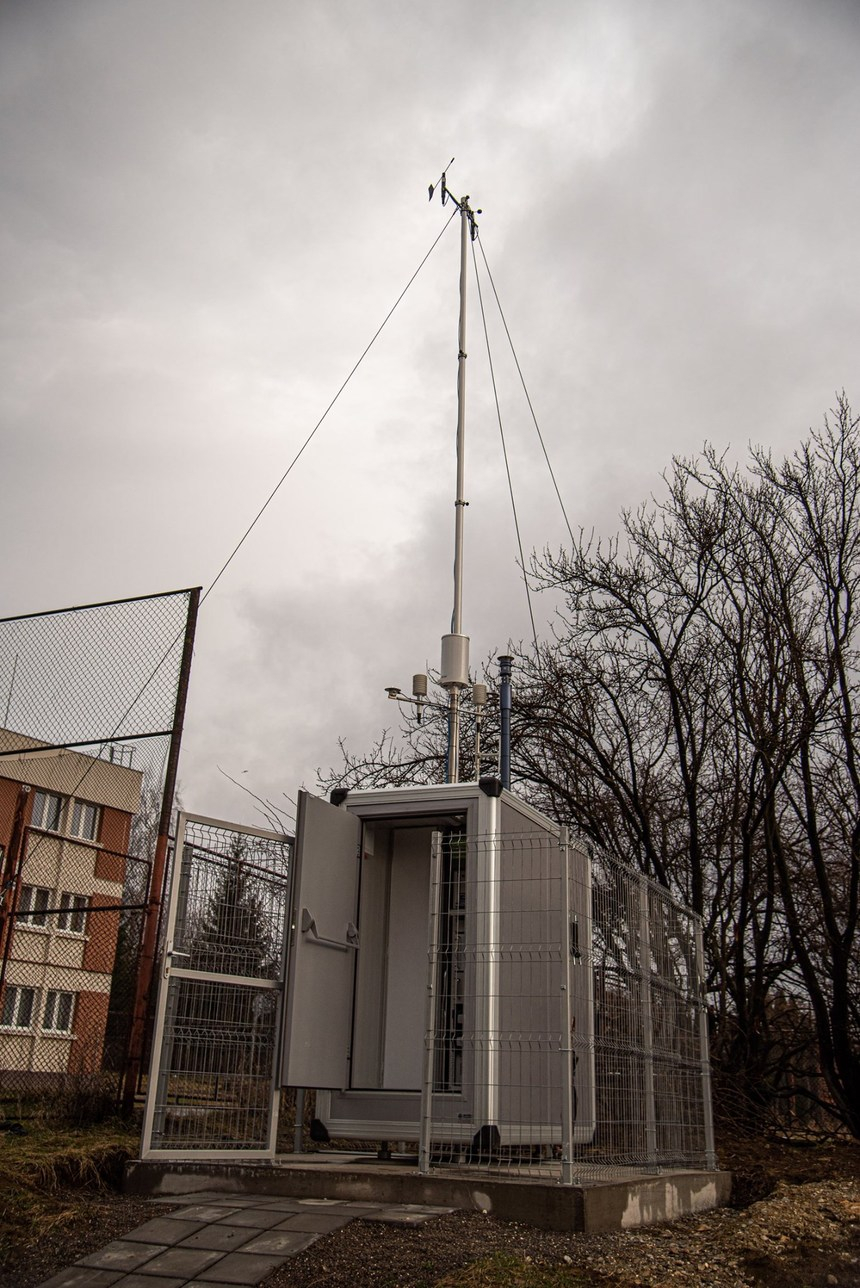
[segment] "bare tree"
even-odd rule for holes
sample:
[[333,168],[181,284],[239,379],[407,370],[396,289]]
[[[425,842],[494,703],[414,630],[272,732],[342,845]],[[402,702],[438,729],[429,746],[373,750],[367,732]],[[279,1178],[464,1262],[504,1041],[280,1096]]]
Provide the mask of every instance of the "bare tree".
[[[660,881],[704,917],[715,1059],[747,1122],[755,1123],[787,1094],[821,1101],[856,1136],[860,1136],[860,765],[856,740],[860,683],[858,613],[860,597],[860,428],[843,395],[821,429],[783,462],[754,450],[744,471],[707,448],[694,460],[675,460],[667,474],[664,498],[622,515],[622,534],[608,543],[581,536],[569,549],[535,558],[532,576],[565,597],[552,640],[536,653],[520,651],[512,751],[519,789],[539,806]],[[387,735],[367,758],[349,758],[339,777],[350,785],[433,780],[441,763],[441,730],[432,724],[397,744]]]

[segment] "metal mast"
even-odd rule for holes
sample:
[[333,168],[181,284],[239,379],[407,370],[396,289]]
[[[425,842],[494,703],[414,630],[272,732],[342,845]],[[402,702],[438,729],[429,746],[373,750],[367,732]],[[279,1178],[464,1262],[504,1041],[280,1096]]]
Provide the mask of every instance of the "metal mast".
[[[465,414],[467,259],[469,241],[477,236],[476,213],[469,205],[469,197],[456,198],[447,188],[445,171],[439,184],[443,206],[450,197],[461,214],[459,296],[457,404],[455,526],[454,547],[454,599],[450,633],[442,637],[440,684],[447,690],[449,699],[448,724],[447,780],[452,783],[459,782],[459,724],[461,691],[469,686],[469,639],[462,631],[463,564],[465,495]],[[430,185],[430,196],[432,200],[436,185]]]

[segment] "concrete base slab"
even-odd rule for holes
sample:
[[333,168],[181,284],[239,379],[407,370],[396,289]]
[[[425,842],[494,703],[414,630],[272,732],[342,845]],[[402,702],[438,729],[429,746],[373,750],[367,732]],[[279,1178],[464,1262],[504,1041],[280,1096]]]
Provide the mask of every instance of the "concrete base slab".
[[[195,1199],[209,1203],[253,1195],[282,1196],[297,1200],[320,1199],[360,1202],[378,1206],[406,1204],[480,1212],[546,1229],[589,1232],[616,1230],[668,1221],[726,1204],[731,1194],[731,1173],[712,1170],[678,1170],[656,1174],[645,1174],[619,1167],[611,1177],[566,1186],[545,1178],[500,1177],[482,1173],[437,1169],[425,1175],[413,1165],[399,1163],[388,1166],[361,1156],[291,1155],[268,1161],[190,1161],[149,1159],[129,1162],[126,1167],[124,1191],[141,1197]],[[187,1210],[182,1214],[185,1219],[201,1219]]]

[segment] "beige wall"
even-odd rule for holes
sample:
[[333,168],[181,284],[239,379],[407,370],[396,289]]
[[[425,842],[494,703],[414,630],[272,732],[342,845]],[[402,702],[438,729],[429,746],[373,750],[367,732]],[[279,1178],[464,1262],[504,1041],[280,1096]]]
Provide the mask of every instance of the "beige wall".
[[139,771],[75,751],[47,749],[47,744],[13,731],[0,729],[0,752],[21,751],[20,755],[0,754],[0,779],[6,779],[115,808],[132,815],[138,811],[143,774]]

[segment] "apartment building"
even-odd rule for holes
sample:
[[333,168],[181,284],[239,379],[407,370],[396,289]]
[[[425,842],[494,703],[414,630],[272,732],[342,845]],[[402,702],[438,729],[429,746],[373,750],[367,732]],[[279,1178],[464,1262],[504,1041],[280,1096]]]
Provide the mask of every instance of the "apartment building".
[[0,934],[0,1081],[16,1081],[14,1074],[45,1075],[94,1072],[101,1067],[120,919],[117,911],[122,899],[132,820],[139,807],[143,774],[127,766],[74,750],[59,750],[13,731],[0,729],[0,868],[4,890],[0,906],[6,910]]

